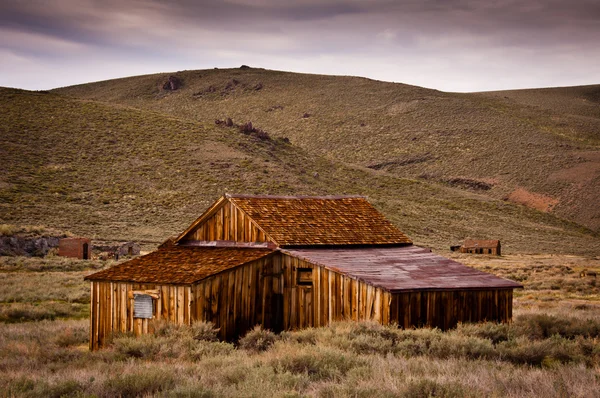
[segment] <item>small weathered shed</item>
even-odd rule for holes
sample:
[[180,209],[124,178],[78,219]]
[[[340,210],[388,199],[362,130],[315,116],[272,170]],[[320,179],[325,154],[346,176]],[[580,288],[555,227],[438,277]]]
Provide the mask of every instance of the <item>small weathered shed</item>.
[[136,256],[140,254],[141,247],[138,243],[130,241],[131,242],[126,242],[121,244],[116,248],[114,252],[119,256]]
[[212,321],[220,330],[220,337],[229,340],[235,339],[257,324],[276,331],[307,327],[323,326],[337,320],[373,320],[383,324],[398,323],[401,327],[424,326],[450,328],[461,322],[495,321],[506,322],[512,318],[512,290],[522,285],[468,267],[413,245],[411,241],[362,197],[290,197],[226,195],[220,199],[176,239],[167,242],[154,252],[88,276],[92,289],[90,349],[98,349],[112,331],[131,331],[138,334],[152,332],[151,319],[162,319],[182,324],[197,320]]
[[491,254],[501,256],[501,245],[499,240],[493,240],[471,239],[467,239],[464,243],[460,248],[460,252],[464,253],[483,254]]
[[77,237],[73,237],[71,238],[64,238],[59,241],[58,255],[61,256],[76,258],[81,259],[86,259],[86,260],[91,258],[91,240],[87,238]]

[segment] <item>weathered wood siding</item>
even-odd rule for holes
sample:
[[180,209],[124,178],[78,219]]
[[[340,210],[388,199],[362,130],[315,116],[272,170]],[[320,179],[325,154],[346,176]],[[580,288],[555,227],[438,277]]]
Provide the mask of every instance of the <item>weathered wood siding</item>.
[[[94,350],[104,345],[106,339],[112,332],[132,332],[136,335],[152,332],[152,320],[163,320],[178,324],[191,324],[192,321],[201,320],[213,322],[220,329],[219,336],[223,339],[230,340],[243,334],[257,324],[273,329],[273,320],[278,320],[271,302],[274,288],[279,292],[279,278],[273,275],[274,262],[270,256],[208,278],[194,285],[148,284],[136,284],[120,282],[91,281],[90,349]],[[153,301],[154,307],[154,319],[133,318],[133,300],[132,291],[159,290],[160,298]]]
[[272,294],[273,287],[272,278],[274,262],[272,257],[267,257],[229,271],[221,273],[200,282],[192,287],[193,299],[192,319],[213,322],[220,329],[219,338],[230,341],[244,334],[258,323],[266,328],[272,328],[270,322],[272,318],[270,298]]
[[169,321],[182,324],[189,324],[191,320],[191,311],[192,301],[191,286],[179,285],[136,284],[121,282],[113,282],[91,281],[91,288],[90,344],[90,349],[94,350],[104,345],[106,339],[112,332],[132,332],[136,335],[144,334],[153,330],[149,319],[133,318],[133,291],[154,290],[160,290],[160,299],[153,300],[155,319]]
[[513,289],[498,289],[493,290],[441,291],[420,291],[392,294],[390,320],[405,328],[428,326],[435,327],[445,330],[454,327],[460,322],[481,322],[485,321],[506,322],[510,321],[512,317],[512,305]]
[[[346,320],[372,320],[385,324],[389,323],[391,296],[389,292],[383,290],[339,273],[287,255],[282,255],[283,315],[282,329],[290,329],[325,326],[333,321]],[[308,269],[312,269],[312,286],[298,285],[298,269]]]
[[203,241],[224,240],[228,240],[244,242],[263,242],[270,241],[262,230],[243,212],[232,203],[228,201],[214,211],[214,213],[200,225],[197,228],[190,237],[190,239]]
[[[460,322],[473,322],[488,321],[509,322],[512,316],[512,289],[461,291],[419,291],[394,294],[326,268],[283,254],[278,253],[213,276],[193,285],[143,284],[92,281],[91,286],[90,349],[94,350],[102,346],[112,332],[132,332],[136,335],[152,332],[152,320],[133,318],[133,291],[158,290],[161,296],[154,301],[154,318],[184,325],[196,320],[213,322],[220,330],[220,339],[232,340],[244,334],[256,325],[276,331],[329,325],[332,321],[347,320],[371,320],[384,324],[396,323],[403,328],[426,326],[448,329]],[[299,284],[298,269],[311,269],[312,285]]]

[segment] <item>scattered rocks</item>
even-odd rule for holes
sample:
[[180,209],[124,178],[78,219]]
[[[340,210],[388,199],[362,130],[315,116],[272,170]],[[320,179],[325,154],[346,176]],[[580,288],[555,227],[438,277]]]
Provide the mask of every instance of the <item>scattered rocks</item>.
[[176,76],[169,76],[168,80],[163,84],[163,89],[169,91],[173,91],[177,90],[182,87],[182,80]]
[[276,105],[272,106],[265,111],[269,112],[277,110],[283,110],[284,108],[283,106],[279,105]]
[[255,83],[257,84],[244,83],[237,79],[233,78],[225,83],[223,87],[220,89],[212,85],[203,90],[194,93],[193,96],[196,97],[200,97],[204,95],[212,94],[218,92],[222,96],[227,96],[242,91],[258,91],[263,89],[264,87],[262,82]]
[[493,186],[493,184],[479,180],[472,179],[468,178],[458,177],[453,178],[445,179],[445,182],[452,186],[456,186],[474,190],[481,190],[485,191],[490,190]]
[[23,256],[32,257],[30,256],[41,257],[47,255],[50,250],[58,246],[61,237],[27,237],[16,235],[11,236],[0,236],[0,256]]
[[309,118],[311,115],[308,113],[304,113],[302,117],[303,118]]
[[[240,133],[253,136],[261,140],[270,141],[271,139],[268,133],[261,129],[254,127],[251,121],[240,125],[234,123],[230,117],[225,120],[215,120],[215,125],[222,125],[228,127],[237,127]],[[289,140],[286,141],[289,143]]]

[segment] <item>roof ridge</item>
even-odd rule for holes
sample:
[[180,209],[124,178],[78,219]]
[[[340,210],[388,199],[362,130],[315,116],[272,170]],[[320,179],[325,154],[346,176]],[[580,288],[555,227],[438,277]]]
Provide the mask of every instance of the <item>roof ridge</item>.
[[229,240],[214,240],[210,241],[202,240],[204,241],[196,240],[190,240],[178,245],[181,247],[202,247],[231,248],[244,248],[269,249],[273,250],[277,248],[276,244],[272,242],[244,242]]
[[224,196],[228,198],[242,198],[265,199],[309,199],[328,200],[345,199],[358,198],[363,199],[367,199],[367,196],[363,195],[318,195],[314,196],[306,195],[280,195],[246,194],[233,194],[225,193]]

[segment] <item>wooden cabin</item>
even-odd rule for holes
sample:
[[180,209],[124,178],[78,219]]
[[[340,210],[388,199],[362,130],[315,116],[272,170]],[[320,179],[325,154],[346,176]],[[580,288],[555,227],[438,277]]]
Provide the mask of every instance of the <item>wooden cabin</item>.
[[467,239],[464,243],[460,248],[460,253],[484,254],[501,255],[501,245],[499,240],[491,240],[471,239]]
[[113,331],[131,331],[137,335],[152,332],[152,320],[162,320],[182,324],[198,321],[214,322],[223,340],[234,340],[258,324],[275,331],[322,326],[338,320],[371,320],[386,324],[396,323],[405,328],[423,326],[450,328],[461,322],[497,321],[506,322],[512,318],[512,290],[522,285],[471,268],[416,246],[363,197],[293,197],[224,195],[177,238],[167,241],[154,252],[85,277],[91,282],[90,350],[100,348]]

